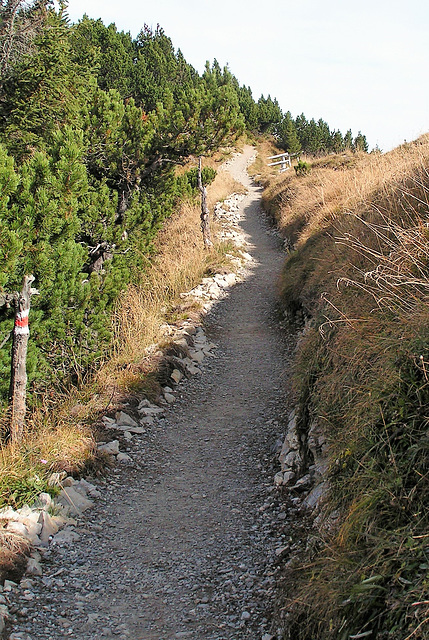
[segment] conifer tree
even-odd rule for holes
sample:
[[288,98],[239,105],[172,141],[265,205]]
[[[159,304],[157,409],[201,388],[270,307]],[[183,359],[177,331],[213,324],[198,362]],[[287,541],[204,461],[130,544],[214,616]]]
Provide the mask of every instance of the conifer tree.
[[289,111],[284,116],[278,128],[277,133],[280,143],[287,152],[291,154],[298,154],[301,150],[301,144],[298,138],[296,126]]

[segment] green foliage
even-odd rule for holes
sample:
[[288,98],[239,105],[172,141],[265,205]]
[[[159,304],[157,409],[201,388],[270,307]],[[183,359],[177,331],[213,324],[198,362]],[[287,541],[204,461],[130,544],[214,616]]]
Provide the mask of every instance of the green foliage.
[[[43,26],[28,53],[14,64],[1,88],[0,113],[0,291],[19,290],[24,273],[34,273],[40,295],[33,298],[30,322],[31,334],[27,364],[30,392],[56,384],[65,384],[70,377],[76,382],[101,359],[111,337],[111,312],[115,302],[128,283],[141,277],[155,234],[181,198],[190,195],[192,188],[187,177],[175,178],[174,163],[181,163],[191,154],[205,154],[234,139],[245,127],[231,73],[208,67],[201,78],[175,49],[163,31],[145,28],[134,42],[129,35],[85,17],[77,26],[70,27],[64,14],[48,7]],[[13,313],[3,306],[0,315],[0,398],[6,399],[10,364],[10,343],[5,341],[13,326]],[[207,183],[214,178],[212,170],[203,171]]]
[[[190,196],[196,189],[195,171],[176,178],[175,165],[184,163],[191,156],[206,155],[224,145],[230,145],[245,129],[274,132],[284,123],[284,143],[295,150],[299,145],[290,113],[283,116],[277,101],[269,96],[255,102],[249,87],[242,87],[227,67],[222,70],[216,60],[199,75],[172,43],[162,29],[145,27],[136,38],[86,16],[76,25],[70,25],[62,2],[57,12],[52,3],[41,0],[28,6],[21,3],[15,20],[22,33],[10,31],[11,19],[4,13],[0,36],[7,69],[0,87],[0,292],[19,290],[24,273],[34,273],[40,294],[32,300],[28,369],[30,390],[35,392],[53,384],[65,385],[70,377],[77,383],[103,356],[111,337],[111,313],[116,300],[128,284],[139,279],[151,253],[154,236],[181,198]],[[0,399],[6,399],[11,344],[5,341],[13,326],[12,310],[2,307],[0,317]],[[14,47],[27,28],[32,35],[19,51]],[[203,170],[203,182],[209,184],[216,173],[207,168]]]
[[15,509],[20,508],[25,505],[31,505],[42,492],[48,493],[54,496],[58,493],[58,489],[49,485],[42,469],[34,469],[24,475],[15,477],[4,475],[0,476],[0,508],[6,506],[10,506]]
[[276,99],[273,100],[270,95],[266,98],[262,95],[258,101],[257,106],[257,118],[259,131],[262,133],[274,133],[274,132],[282,119],[282,113],[279,105]]
[[301,144],[298,137],[297,128],[289,111],[283,117],[277,129],[277,133],[280,145],[290,154],[298,154],[301,150]]
[[306,162],[301,160],[299,160],[297,164],[297,165],[294,166],[295,172],[297,176],[304,176],[309,174],[311,170],[311,169],[310,165]]
[[[202,182],[203,186],[207,186],[211,184],[215,178],[217,174],[216,170],[210,167],[204,167],[201,172]],[[186,179],[192,189],[196,191],[198,187],[198,168],[194,168],[186,172]]]

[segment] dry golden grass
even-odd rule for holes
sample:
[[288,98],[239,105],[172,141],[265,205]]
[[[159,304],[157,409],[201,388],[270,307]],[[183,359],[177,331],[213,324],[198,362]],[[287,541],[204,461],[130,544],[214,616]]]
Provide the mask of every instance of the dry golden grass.
[[30,544],[24,537],[11,531],[7,531],[4,527],[8,522],[0,520],[0,583],[7,577],[14,578],[16,572],[19,576],[25,568],[27,559],[30,549]]
[[255,181],[265,187],[273,181],[276,182],[281,178],[281,174],[279,174],[278,167],[272,167],[268,166],[268,159],[270,156],[277,155],[283,151],[277,147],[274,141],[267,138],[266,140],[258,141],[256,145],[257,151],[257,156],[254,163],[248,167],[248,171]]
[[326,520],[334,512],[336,524],[321,529],[312,556],[307,551],[285,571],[283,608],[288,611],[289,637],[301,640],[317,637],[334,640],[352,637],[390,638],[394,640],[429,638],[427,574],[427,501],[429,496],[427,442],[429,394],[428,359],[428,305],[429,135],[386,154],[331,156],[314,161],[310,175],[299,177],[289,174],[272,180],[265,196],[267,205],[293,246],[285,265],[282,280],[283,302],[292,315],[300,311],[312,319],[296,353],[295,385],[300,427],[304,433],[314,419],[323,426],[325,440],[329,448],[329,489],[324,505]]
[[[160,339],[160,326],[171,314],[171,310],[178,305],[183,306],[180,294],[196,286],[204,276],[225,265],[227,261],[221,244],[216,241],[217,228],[215,221],[211,220],[211,229],[214,245],[211,250],[206,250],[203,245],[200,224],[200,205],[187,202],[183,204],[177,214],[172,217],[158,235],[155,245],[155,255],[142,278],[142,282],[137,286],[131,286],[118,305],[115,313],[116,339],[116,356],[104,366],[97,377],[104,387],[111,388],[112,384],[122,385],[121,378],[123,378],[127,387],[136,375],[141,377],[141,371],[132,372],[129,366],[121,375],[120,370],[125,362],[129,364],[147,362],[147,349]],[[216,202],[224,199],[233,192],[240,191],[244,188],[226,172],[221,170],[208,190],[208,206],[212,210]],[[191,315],[198,313],[198,308],[185,305],[184,314]]]
[[291,233],[294,244],[301,246],[316,232],[324,229],[345,212],[372,202],[374,194],[390,193],[393,185],[415,172],[417,168],[427,165],[429,154],[429,135],[424,135],[413,143],[405,144],[386,154],[347,154],[314,160],[305,159],[313,166],[308,176],[296,177],[292,171],[275,177],[270,183],[264,195],[264,201],[285,233]]

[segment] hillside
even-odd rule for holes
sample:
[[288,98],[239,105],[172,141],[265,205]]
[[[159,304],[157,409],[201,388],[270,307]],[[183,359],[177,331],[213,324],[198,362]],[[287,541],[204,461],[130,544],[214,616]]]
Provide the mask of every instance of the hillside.
[[302,476],[309,472],[322,499],[304,551],[285,565],[280,606],[287,639],[359,637],[396,640],[428,638],[428,549],[427,540],[429,381],[429,296],[428,193],[429,139],[428,135],[384,155],[333,155],[311,161],[308,175],[265,176],[264,204],[281,229],[289,251],[280,282],[285,320],[300,329],[300,339],[293,369],[300,450],[293,471]]
[[[184,204],[194,201],[198,193],[194,174],[198,156],[224,153],[243,134],[275,133],[281,140],[285,117],[294,131],[298,127],[271,97],[254,99],[250,88],[242,86],[227,68],[221,69],[216,61],[199,74],[184,58],[161,28],[153,30],[143,25],[137,38],[85,16],[76,26],[68,22],[65,2],[57,12],[49,2],[25,2],[18,0],[0,7],[0,262],[0,297],[19,290],[24,274],[34,274],[40,295],[32,301],[31,336],[28,359],[29,399],[31,407],[41,403],[45,394],[82,384],[109,355],[115,331],[112,315],[118,302],[128,288],[138,286],[154,256],[154,240],[167,219]],[[362,138],[332,132],[325,121],[309,121],[300,115],[300,141],[317,153],[331,148],[334,142],[345,148],[361,146]],[[13,320],[13,310],[0,306],[0,406],[7,404],[11,346],[8,338]]]
[[[68,22],[66,4],[14,1],[0,6],[0,577],[20,579],[27,566],[31,574],[18,585],[8,583],[0,605],[0,635],[14,629],[39,640],[88,637],[152,638],[189,637],[198,640],[425,640],[429,637],[428,548],[429,298],[429,134],[385,154],[368,151],[365,135],[339,132],[320,119],[283,112],[275,98],[259,97],[215,61],[198,74],[162,30],[143,27],[137,38],[85,16],[75,26]],[[30,272],[40,293],[32,299],[28,361],[28,411],[22,440],[11,443],[9,386],[14,310],[10,298]],[[201,157],[208,195],[213,245],[203,246],[197,169]],[[92,503],[89,515],[51,502],[76,485]],[[294,153],[296,168],[281,175],[266,160],[282,150]],[[42,529],[52,521],[65,529]]]

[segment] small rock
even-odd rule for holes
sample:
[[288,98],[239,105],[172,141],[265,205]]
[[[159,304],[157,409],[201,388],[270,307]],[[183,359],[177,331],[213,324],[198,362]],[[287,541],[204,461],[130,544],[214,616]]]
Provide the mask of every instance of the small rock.
[[35,558],[30,557],[28,560],[27,564],[26,573],[27,575],[38,576],[42,576],[43,573],[42,568],[39,561]]
[[25,525],[21,522],[13,521],[11,521],[7,524],[6,528],[8,532],[9,531],[13,533],[21,535],[23,537],[28,538],[28,531]]
[[0,604],[0,634],[3,634],[8,616],[9,614],[7,606],[2,604],[1,606]]
[[57,544],[69,544],[80,540],[80,535],[75,531],[69,528],[65,528],[56,534],[53,539],[53,542]]
[[119,426],[123,426],[138,427],[137,423],[131,416],[126,413],[122,411],[116,414],[116,422]]
[[117,455],[119,452],[119,441],[117,440],[113,440],[113,441],[103,444],[98,445],[98,451],[109,454],[110,455]]
[[202,350],[198,350],[200,351],[190,351],[190,358],[194,361],[200,364],[204,359],[204,354]]
[[187,371],[192,375],[200,374],[201,373],[201,369],[200,369],[196,366],[192,365],[188,365],[190,366],[187,366]]
[[274,482],[275,486],[279,486],[283,485],[283,473],[281,472],[277,472],[274,477]]
[[162,407],[156,407],[144,407],[140,409],[139,408],[139,413],[147,417],[152,417],[165,411]]
[[48,543],[50,538],[57,533],[58,529],[58,525],[55,521],[46,511],[41,511],[39,518],[39,523],[43,526],[40,534],[40,538],[43,543]]
[[288,471],[283,474],[283,484],[286,485],[291,484],[295,479],[296,478],[296,474],[295,473],[291,471]]
[[48,486],[60,486],[62,485],[62,481],[66,478],[67,474],[65,471],[61,471],[63,472],[55,472],[51,474],[47,482]]
[[175,399],[176,399],[174,395],[170,393],[165,393],[164,396],[165,399],[168,404],[170,404],[174,403]]
[[34,580],[33,580],[29,578],[22,578],[20,582],[20,587],[23,589],[32,589],[34,585]]
[[92,497],[101,497],[101,493],[96,487],[96,486],[86,480],[87,479],[82,478],[79,482],[74,488],[77,490],[82,489],[86,492],[85,493]]
[[9,580],[5,580],[3,586],[3,591],[8,592],[12,591],[12,590],[17,588],[17,586],[18,586],[16,582]]
[[82,512],[93,506],[93,502],[76,491],[71,487],[67,487],[61,491],[57,499],[57,502],[64,507],[65,507],[69,514],[74,515],[78,515]]
[[179,383],[180,381],[183,377],[183,375],[180,370],[176,369],[174,369],[170,377],[174,382]]
[[53,503],[51,495],[45,492],[44,492],[40,494],[39,495],[33,506],[34,508],[38,509],[42,509],[46,511],[47,511],[51,508]]
[[241,620],[249,620],[251,616],[251,614],[247,611],[243,611],[241,615]]
[[125,463],[132,462],[132,459],[128,454],[124,453],[119,453],[117,456],[117,461],[121,463]]
[[[142,427],[129,427],[124,433],[124,437],[131,440],[132,434],[142,434],[146,433],[146,429],[145,428],[141,426]],[[140,421],[144,423],[144,424],[148,424],[147,423],[142,420]],[[153,424],[153,420],[149,423],[149,424]],[[126,435],[128,432],[128,438],[127,435]]]

